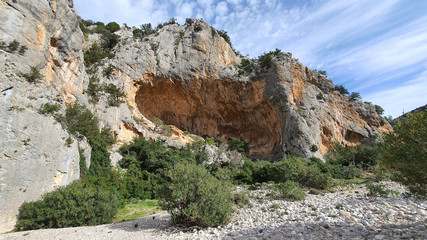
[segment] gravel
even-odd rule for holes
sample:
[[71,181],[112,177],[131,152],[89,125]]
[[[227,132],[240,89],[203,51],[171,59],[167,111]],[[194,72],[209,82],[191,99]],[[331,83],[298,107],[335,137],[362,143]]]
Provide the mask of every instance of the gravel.
[[362,186],[336,189],[336,192],[317,195],[307,194],[304,201],[294,202],[271,199],[268,188],[250,191],[252,207],[248,206],[236,210],[231,221],[226,225],[213,228],[187,228],[172,226],[168,222],[170,218],[169,214],[164,212],[135,220],[126,222],[89,227],[82,227],[58,229],[47,229],[12,233],[0,235],[0,239],[65,239],[69,240],[78,239],[227,239],[231,240],[244,239],[427,239],[427,201],[403,196],[406,190],[399,184],[391,182],[386,182],[387,188],[400,193],[399,195],[394,194],[387,197],[367,197],[367,190]]

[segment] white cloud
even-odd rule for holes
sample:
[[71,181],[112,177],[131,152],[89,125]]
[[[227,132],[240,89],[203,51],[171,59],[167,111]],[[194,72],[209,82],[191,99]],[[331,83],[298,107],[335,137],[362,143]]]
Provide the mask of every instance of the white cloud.
[[222,1],[223,2],[219,2],[216,6],[216,13],[221,16],[226,15],[228,11],[228,7],[226,2]]
[[416,108],[427,104],[427,97],[426,93],[427,87],[427,71],[420,74],[414,79],[400,86],[394,88],[376,92],[370,95],[365,96],[365,99],[383,107],[385,110],[385,116],[392,115],[393,117],[397,117],[401,115],[403,111],[406,112],[410,111]]

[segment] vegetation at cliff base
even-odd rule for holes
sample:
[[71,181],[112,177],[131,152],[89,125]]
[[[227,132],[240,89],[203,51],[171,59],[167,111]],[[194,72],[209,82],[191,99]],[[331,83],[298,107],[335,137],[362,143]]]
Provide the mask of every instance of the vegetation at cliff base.
[[399,119],[394,126],[394,131],[386,135],[384,139],[384,143],[380,145],[381,158],[381,162],[383,165],[392,169],[394,179],[399,182],[407,186],[411,192],[423,197],[427,197],[427,111],[417,113],[411,113],[407,114],[406,118]]
[[43,199],[33,202],[24,203],[20,206],[16,228],[18,230],[28,230],[44,228],[57,228],[96,225],[111,222],[113,218],[116,214],[118,209],[117,198],[113,193],[102,189],[88,186],[82,186],[81,182],[75,182],[66,187],[62,187],[54,191],[44,194]]

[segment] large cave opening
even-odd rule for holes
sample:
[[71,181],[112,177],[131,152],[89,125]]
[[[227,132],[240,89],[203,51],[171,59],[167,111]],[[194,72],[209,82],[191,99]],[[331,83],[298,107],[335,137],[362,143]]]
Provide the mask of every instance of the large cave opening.
[[194,79],[186,83],[179,81],[154,76],[149,80],[141,82],[135,96],[135,101],[140,112],[148,119],[159,118],[168,124],[198,135],[207,135],[225,143],[232,137],[241,138],[248,143],[250,156],[268,159],[279,152],[281,138],[281,127],[280,118],[274,106],[267,100],[263,98],[263,91],[266,83],[262,81],[242,82],[237,82],[229,80],[203,79]]

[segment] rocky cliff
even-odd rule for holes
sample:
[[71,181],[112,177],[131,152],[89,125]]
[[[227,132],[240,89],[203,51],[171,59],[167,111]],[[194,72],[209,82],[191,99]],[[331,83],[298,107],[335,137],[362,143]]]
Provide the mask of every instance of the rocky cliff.
[[[82,93],[85,86],[85,73],[82,50],[83,36],[78,26],[78,19],[71,1],[28,1],[24,0],[16,1],[10,1],[0,1],[0,39],[3,43],[0,52],[0,150],[0,232],[8,231],[13,229],[19,206],[25,201],[37,200],[43,192],[52,191],[55,187],[65,185],[79,178],[79,155],[77,145],[77,141],[67,144],[66,139],[71,137],[52,116],[37,113],[43,104],[50,103],[56,103],[65,110],[65,102],[75,102],[75,95]],[[32,83],[27,81],[23,75],[31,72],[31,67],[38,69],[43,76],[42,80]],[[19,48],[15,51],[13,46],[7,47],[14,41],[19,42]]]
[[[88,150],[86,155],[90,155],[90,149],[85,142],[72,137],[53,116],[39,112],[44,103],[60,105],[59,113],[63,113],[67,105],[77,102],[87,106],[98,118],[102,126],[110,126],[115,134],[117,143],[112,150],[112,163],[120,160],[120,155],[114,152],[118,146],[140,135],[153,140],[162,139],[170,147],[181,147],[197,139],[196,135],[207,135],[225,143],[232,137],[240,138],[248,143],[250,157],[276,160],[291,154],[300,154],[306,157],[323,157],[334,140],[345,145],[371,144],[379,134],[390,131],[390,125],[377,114],[372,104],[356,101],[335,91],[332,81],[317,72],[305,67],[288,53],[277,52],[268,55],[272,62],[267,66],[257,58],[249,60],[252,70],[242,73],[243,58],[237,55],[219,32],[202,20],[192,20],[183,25],[170,23],[143,37],[134,37],[131,29],[123,27],[115,33],[121,38],[111,51],[112,55],[95,64],[84,66],[83,52],[88,51],[94,42],[101,43],[102,37],[95,33],[84,36],[79,27],[79,19],[70,0],[1,0],[0,5],[0,41],[4,42],[0,50],[0,102],[0,140],[1,155],[0,160],[0,232],[12,230],[19,205],[23,202],[37,199],[44,193],[79,178],[79,155],[78,146]],[[99,85],[113,84],[124,93],[121,103],[111,106],[107,96],[102,94],[96,103],[87,95],[89,77],[99,78]],[[27,81],[32,67],[41,72],[41,80]],[[218,149],[210,149],[210,155],[216,159],[226,156]],[[160,119],[171,127],[166,128],[153,119]],[[21,48],[8,47],[15,39]]]

